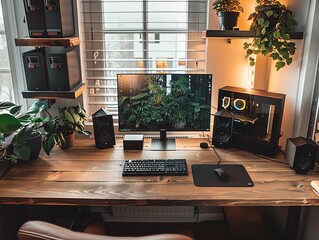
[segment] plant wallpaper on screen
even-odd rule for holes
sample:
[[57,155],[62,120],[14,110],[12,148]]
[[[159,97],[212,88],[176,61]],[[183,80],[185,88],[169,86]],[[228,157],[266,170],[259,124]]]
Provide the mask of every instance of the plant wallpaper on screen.
[[134,87],[130,86],[130,93],[119,96],[119,108],[120,128],[132,130],[159,130],[157,129],[187,130],[202,129],[204,124],[209,125],[210,111],[210,105],[206,104],[206,99],[200,96],[200,91],[191,87],[189,82],[188,75],[181,75],[171,79],[166,79],[166,75],[157,74],[159,75],[142,75],[139,83]]

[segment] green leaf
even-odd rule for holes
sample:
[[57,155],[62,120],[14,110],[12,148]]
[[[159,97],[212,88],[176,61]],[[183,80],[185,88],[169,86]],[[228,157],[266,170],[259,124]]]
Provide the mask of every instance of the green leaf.
[[251,55],[253,52],[253,50],[249,49],[247,51],[247,55]]
[[74,117],[73,119],[73,115],[66,110],[64,110],[63,113],[64,116],[67,120],[68,121],[72,123],[76,123]]
[[267,16],[269,17],[273,15],[274,11],[272,10],[268,10],[266,13]]
[[148,94],[146,91],[145,93],[141,93],[137,95],[132,97],[131,100],[138,100],[143,98],[147,96]]
[[263,28],[261,32],[264,36],[266,32],[266,28]]
[[14,116],[13,116],[9,114],[0,114],[0,132],[4,133],[5,134],[9,134],[23,126],[21,124]]
[[42,101],[35,101],[27,111],[26,114],[36,114],[40,112],[44,109],[44,103],[43,105]]
[[23,106],[15,106],[11,108],[10,111],[11,114],[15,115],[19,113],[22,107]]
[[16,106],[14,103],[10,102],[0,102],[0,110],[11,108],[11,107]]
[[250,61],[249,65],[251,66],[255,66],[255,61]]
[[51,150],[52,150],[56,143],[55,138],[56,140],[56,134],[54,133],[55,134],[46,135],[43,140],[43,148],[47,155],[50,155]]
[[286,58],[287,65],[290,65],[292,62],[292,58],[288,58],[287,60]]
[[289,40],[290,38],[289,34],[285,33],[283,35],[282,33],[282,38],[285,40]]
[[263,25],[265,20],[262,18],[258,18],[257,21],[259,25]]
[[14,155],[15,155],[20,159],[24,161],[28,161],[30,157],[31,151],[31,150],[29,146],[25,144],[18,144],[20,145],[15,146],[13,150]]
[[279,54],[274,52],[275,53],[270,54],[270,56],[273,60],[277,60],[279,58]]
[[265,21],[263,25],[264,25],[265,28],[269,27],[269,21]]
[[13,137],[12,142],[13,145],[16,145],[25,141],[30,137],[32,132],[32,128],[30,127],[25,127],[23,128]]
[[119,106],[122,106],[126,99],[128,99],[128,96],[121,96],[119,99]]
[[274,38],[279,39],[281,37],[281,33],[278,31],[277,31],[273,32],[273,34]]
[[282,68],[286,65],[285,62],[279,61],[281,62],[277,62],[275,65],[277,71]]

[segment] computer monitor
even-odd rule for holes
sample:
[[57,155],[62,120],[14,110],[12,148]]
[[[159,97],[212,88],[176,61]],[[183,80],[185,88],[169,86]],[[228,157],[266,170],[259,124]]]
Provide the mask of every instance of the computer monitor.
[[167,139],[166,134],[167,131],[210,131],[212,79],[212,74],[117,74],[118,92],[119,132],[146,131],[160,131],[160,139],[152,139],[151,150],[175,150],[175,139]]

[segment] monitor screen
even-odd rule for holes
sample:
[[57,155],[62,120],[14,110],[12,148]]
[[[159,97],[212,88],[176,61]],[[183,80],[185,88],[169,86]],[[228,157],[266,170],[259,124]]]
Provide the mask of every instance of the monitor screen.
[[117,78],[118,90],[119,131],[127,132],[134,131],[161,131],[161,140],[166,141],[166,131],[210,131],[211,104],[212,78],[212,74],[118,74]]

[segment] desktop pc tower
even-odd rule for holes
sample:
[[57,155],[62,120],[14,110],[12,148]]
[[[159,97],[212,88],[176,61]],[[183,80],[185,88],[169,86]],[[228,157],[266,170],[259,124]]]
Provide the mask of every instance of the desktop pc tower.
[[44,8],[44,4],[43,0],[24,0],[24,5],[26,16],[27,23],[28,27],[29,36],[32,37],[44,37],[46,36],[45,29],[45,21]]
[[65,37],[74,35],[74,30],[73,11],[72,0],[44,0],[44,10],[46,30],[47,37]]
[[49,90],[49,86],[48,86],[46,69],[45,56],[45,52],[44,48],[41,48],[26,52],[22,54],[26,79],[27,87],[28,91],[42,91]]
[[285,95],[261,90],[240,88],[227,86],[219,89],[218,100],[218,111],[224,110],[228,112],[233,121],[231,135],[231,143],[229,143],[225,146],[235,146],[268,156],[275,156],[279,150],[279,139],[281,136],[281,126],[285,100]]
[[48,75],[48,79],[50,90],[55,91],[68,91],[72,89],[81,82],[81,78],[79,58],[79,52],[77,47],[71,48],[60,48],[54,47],[56,48],[46,51],[46,60]]

